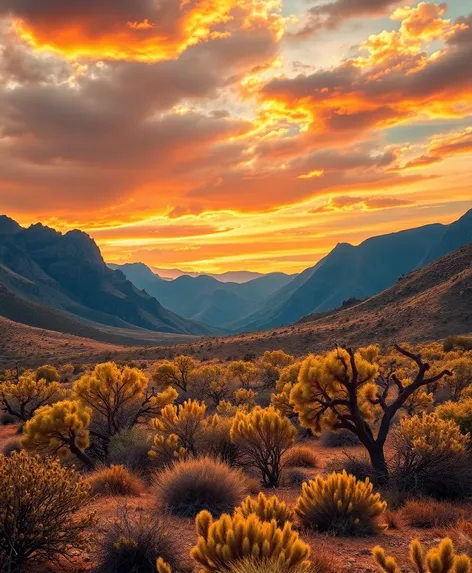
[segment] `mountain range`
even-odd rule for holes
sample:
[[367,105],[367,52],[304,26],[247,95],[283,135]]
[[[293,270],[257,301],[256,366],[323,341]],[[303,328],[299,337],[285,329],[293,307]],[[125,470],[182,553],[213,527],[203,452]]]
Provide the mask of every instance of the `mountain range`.
[[6,216],[0,216],[0,315],[14,322],[114,344],[141,345],[169,344],[204,336],[271,329],[292,324],[309,315],[316,316],[340,307],[352,306],[389,288],[404,276],[472,242],[472,210],[451,225],[433,224],[368,239],[357,246],[342,242],[315,265],[295,276],[282,273],[270,273],[245,282],[223,282],[211,276],[180,276],[173,280],[161,277],[143,263],[107,266],[96,244],[87,234],[76,230],[63,234],[40,224],[25,228]]
[[187,275],[183,275],[171,281],[162,278],[153,272],[151,268],[141,263],[132,263],[121,265],[109,265],[114,269],[119,269],[134,285],[155,297],[167,308],[186,318],[202,322],[210,326],[231,330],[231,325],[243,316],[247,316],[258,309],[267,299],[271,295],[290,282],[294,276],[281,273],[270,273],[243,283],[231,282],[221,282],[211,276],[201,275],[194,277]]
[[[137,288],[119,271],[112,270],[107,267],[96,244],[87,234],[76,230],[63,234],[44,226],[40,223],[25,229],[8,217],[2,216],[0,220],[0,272],[1,298],[10,297],[10,304],[5,305],[4,315],[14,308],[27,307],[33,315],[53,310],[56,317],[59,312],[61,318],[95,328],[102,326],[133,331],[146,331],[193,335],[211,334],[216,331],[207,326],[181,317],[165,308],[153,297]],[[15,297],[15,305],[11,304],[11,296]],[[31,303],[37,311],[31,310]]]

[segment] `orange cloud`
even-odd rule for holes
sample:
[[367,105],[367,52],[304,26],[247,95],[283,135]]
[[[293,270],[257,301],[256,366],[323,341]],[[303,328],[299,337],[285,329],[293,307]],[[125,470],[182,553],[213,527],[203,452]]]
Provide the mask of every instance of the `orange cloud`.
[[467,154],[472,153],[472,126],[462,131],[435,137],[431,139],[426,149],[426,153],[406,163],[403,169],[419,168],[426,167],[432,164],[440,162],[449,157],[459,154]]
[[402,207],[414,204],[411,200],[392,197],[373,196],[371,197],[345,196],[331,197],[326,203],[319,207],[310,210],[309,213],[323,213],[337,211],[354,210],[378,210],[396,207]]
[[21,39],[37,50],[56,52],[70,59],[113,60],[131,60],[149,62],[171,59],[177,57],[190,47],[196,44],[230,36],[239,29],[254,30],[262,25],[279,39],[283,33],[284,23],[281,17],[279,0],[264,2],[257,0],[161,0],[158,4],[152,0],[102,0],[98,3],[94,0],[42,0],[40,8],[36,0],[12,0],[0,13],[11,16],[14,29]]

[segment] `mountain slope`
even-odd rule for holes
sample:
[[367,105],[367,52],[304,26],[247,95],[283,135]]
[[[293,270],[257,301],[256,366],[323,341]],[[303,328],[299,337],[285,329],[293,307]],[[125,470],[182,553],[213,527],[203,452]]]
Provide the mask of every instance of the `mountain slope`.
[[223,328],[231,328],[232,323],[253,312],[261,302],[290,281],[292,277],[282,273],[271,273],[243,283],[227,282],[221,282],[210,276],[204,275],[193,277],[186,275],[181,276],[171,281],[163,279],[142,263],[133,263],[122,265],[112,265],[112,268],[121,270],[134,285],[155,297],[166,307],[186,318],[200,321],[211,326]]
[[0,235],[0,281],[8,290],[30,302],[74,315],[78,321],[92,321],[108,326],[183,334],[208,334],[214,331],[198,323],[187,320],[164,308],[155,298],[137,289],[121,272],[112,270],[107,267],[96,244],[88,235],[79,231],[70,231],[64,235],[40,224],[34,225],[27,229],[18,230],[8,222],[9,232]]
[[400,276],[424,265],[472,241],[472,209],[456,222],[449,225],[434,224],[386,235],[371,238],[356,246],[345,243],[338,244],[327,256],[314,267],[297,276],[294,280],[272,296],[267,303],[254,314],[238,323],[238,330],[263,330],[293,323],[309,313],[326,311],[341,306],[344,301],[352,298],[363,299],[376,294],[392,285]]

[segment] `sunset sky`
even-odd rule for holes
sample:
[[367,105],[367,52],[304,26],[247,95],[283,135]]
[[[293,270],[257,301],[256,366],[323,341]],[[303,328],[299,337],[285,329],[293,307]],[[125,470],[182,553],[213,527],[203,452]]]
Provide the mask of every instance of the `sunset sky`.
[[140,261],[159,267],[211,272],[238,270],[298,272],[311,265],[340,241],[357,243],[370,236],[432,222],[452,222],[472,206],[472,0],[450,0],[446,3],[391,0],[196,0],[0,0],[0,210],[25,225],[40,221],[63,231],[79,227],[95,238],[108,262]]

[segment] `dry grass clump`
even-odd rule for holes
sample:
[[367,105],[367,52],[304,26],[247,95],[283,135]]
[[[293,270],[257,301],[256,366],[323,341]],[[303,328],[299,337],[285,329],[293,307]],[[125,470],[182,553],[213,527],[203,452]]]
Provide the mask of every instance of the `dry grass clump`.
[[283,470],[281,482],[283,486],[301,486],[305,482],[309,480],[311,476],[308,474],[306,469],[302,468],[289,468]]
[[108,450],[108,462],[111,464],[124,466],[131,471],[140,474],[148,473],[153,466],[152,461],[149,456],[153,441],[151,433],[145,429],[140,427],[134,427],[132,428],[123,430],[111,438]]
[[112,466],[97,470],[88,479],[92,494],[102,496],[139,496],[143,491],[144,486],[140,479],[134,475],[123,466],[112,465]]
[[285,468],[316,468],[318,465],[318,458],[315,452],[309,446],[298,445],[300,446],[295,446],[288,450],[284,456],[282,461]]
[[315,564],[310,564],[306,566],[287,567],[287,566],[279,564],[276,560],[266,560],[258,561],[250,558],[237,563],[230,569],[230,573],[339,573],[339,569],[325,569]]
[[2,453],[7,457],[9,457],[15,452],[19,452],[22,450],[21,439],[19,438],[11,438],[11,439],[7,441],[4,445],[2,449]]
[[156,475],[154,488],[158,507],[167,509],[172,514],[185,517],[193,517],[203,510],[207,510],[216,517],[224,513],[230,513],[242,500],[247,493],[245,475],[238,469],[232,468],[225,463],[208,457],[178,461],[171,466]]
[[139,510],[135,511],[125,508],[107,533],[100,541],[98,547],[98,562],[97,573],[155,573],[157,559],[161,558],[170,565],[173,571],[177,571],[179,553],[169,527],[163,520],[146,514]]
[[322,432],[320,440],[322,445],[329,448],[337,448],[352,447],[356,446],[360,444],[359,440],[355,434],[348,430],[342,429],[338,431],[328,430]]
[[456,507],[449,503],[444,502],[442,503],[428,499],[421,499],[419,500],[410,500],[406,502],[402,511],[402,515],[408,525],[419,528],[431,528],[448,526],[457,523],[460,517],[460,513]]

